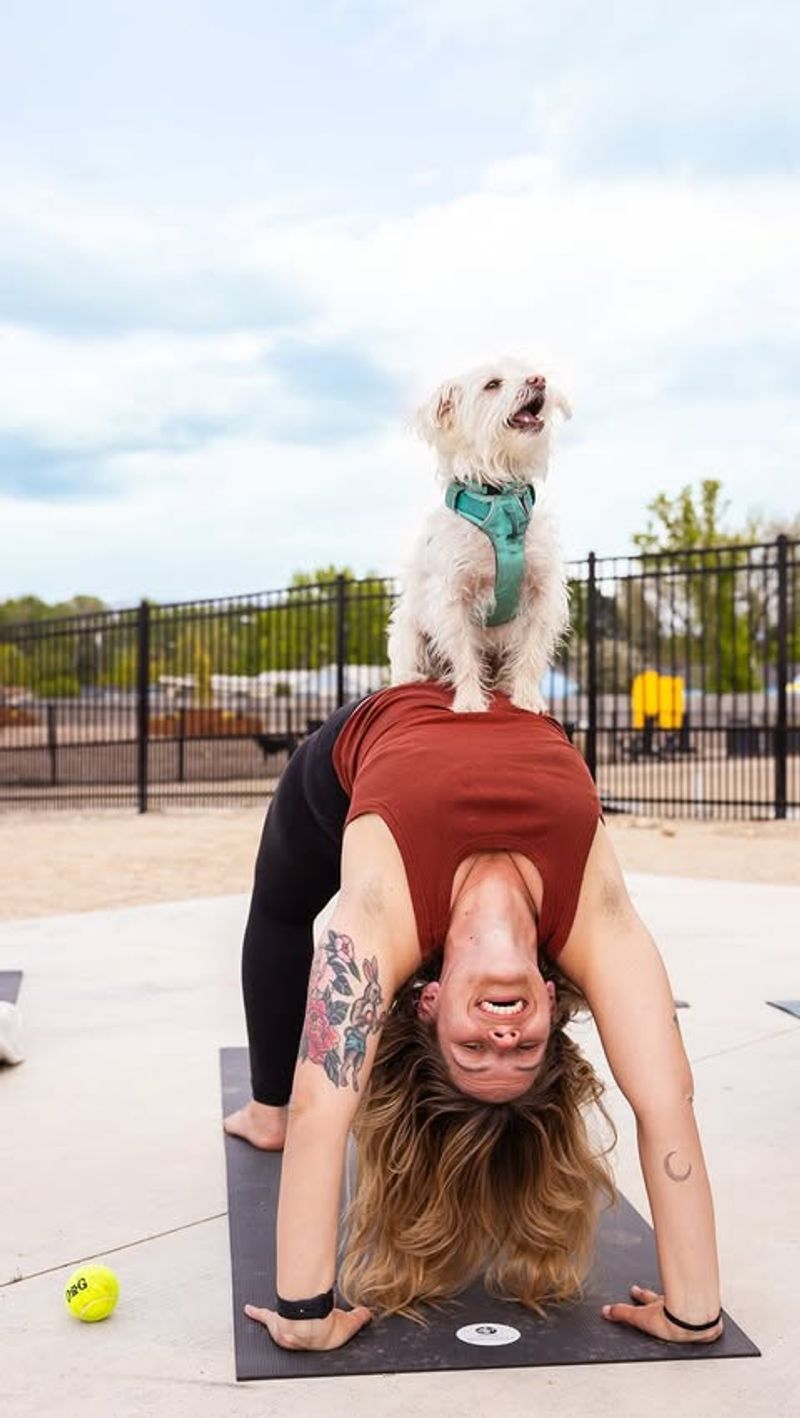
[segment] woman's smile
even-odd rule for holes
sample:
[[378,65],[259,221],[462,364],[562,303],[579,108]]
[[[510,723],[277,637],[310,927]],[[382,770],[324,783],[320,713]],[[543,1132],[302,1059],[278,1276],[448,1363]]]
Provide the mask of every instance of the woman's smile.
[[506,1018],[516,1018],[525,1012],[527,1002],[524,998],[498,1000],[487,998],[478,1001],[477,1008],[482,1012],[493,1017]]

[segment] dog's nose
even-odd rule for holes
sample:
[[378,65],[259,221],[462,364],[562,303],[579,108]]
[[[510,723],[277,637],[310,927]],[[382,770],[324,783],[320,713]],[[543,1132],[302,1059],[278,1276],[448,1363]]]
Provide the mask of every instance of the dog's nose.
[[546,386],[546,380],[544,376],[537,374],[526,377],[525,383],[533,389],[538,390],[544,390]]

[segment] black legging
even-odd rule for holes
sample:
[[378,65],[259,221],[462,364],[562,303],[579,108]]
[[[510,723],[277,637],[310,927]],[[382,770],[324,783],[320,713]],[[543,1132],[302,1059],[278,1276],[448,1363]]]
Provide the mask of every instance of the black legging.
[[267,814],[256,863],[254,887],[243,945],[242,982],[250,1055],[252,1090],[255,1101],[275,1106],[285,1105],[289,1099],[303,1022],[313,947],[313,920],[339,888],[342,835],[349,802],[331,764],[335,739],[359,700],[336,710],[329,719],[298,748],[282,774]]

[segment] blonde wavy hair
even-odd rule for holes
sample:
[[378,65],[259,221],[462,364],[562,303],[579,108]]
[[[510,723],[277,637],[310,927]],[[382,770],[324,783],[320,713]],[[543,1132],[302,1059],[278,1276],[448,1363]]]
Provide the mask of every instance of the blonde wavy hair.
[[[546,1054],[529,1092],[504,1103],[481,1102],[458,1091],[446,1070],[432,1025],[418,1019],[416,1005],[421,979],[404,986],[385,1023],[373,1070],[355,1120],[356,1184],[348,1214],[340,1289],[349,1302],[365,1304],[380,1314],[396,1313],[424,1321],[422,1306],[451,1300],[482,1272],[488,1292],[542,1312],[545,1305],[579,1297],[590,1262],[601,1200],[611,1205],[617,1196],[607,1156],[616,1141],[616,1131],[602,1103],[603,1084],[564,1026],[586,1004],[580,993],[549,961],[541,960],[542,974],[558,983],[556,1010]],[[607,1146],[590,1140],[586,1116],[595,1106],[612,1134]]]

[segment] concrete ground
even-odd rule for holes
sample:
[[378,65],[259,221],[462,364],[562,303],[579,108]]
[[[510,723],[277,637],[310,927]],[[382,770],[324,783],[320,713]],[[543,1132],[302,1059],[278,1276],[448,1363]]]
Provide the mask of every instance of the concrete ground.
[[[764,1352],[760,1359],[409,1374],[236,1385],[234,1378],[225,1187],[218,1079],[218,1047],[244,1042],[237,959],[247,899],[235,896],[10,922],[0,925],[0,968],[25,970],[20,1003],[26,1027],[27,1062],[0,1071],[0,1408],[12,1418],[103,1414],[113,1418],[278,1415],[323,1411],[330,1418],[367,1414],[486,1418],[501,1411],[562,1418],[640,1413],[698,1418],[733,1413],[742,1418],[800,1412],[800,1240],[798,1099],[800,1095],[800,1020],[766,1006],[767,998],[800,998],[800,887],[636,876],[629,878],[640,909],[661,943],[676,997],[691,1004],[679,1017],[695,1074],[697,1112],[715,1194],[725,1307]],[[123,1294],[115,1316],[101,1325],[80,1325],[64,1309],[61,1290],[72,1266],[89,1257],[107,1261],[118,1272]],[[631,1202],[648,1215],[628,1107],[613,1088],[608,1099],[619,1128],[617,1180]],[[603,1062],[591,1025],[581,1025],[580,1038],[595,1062]]]

